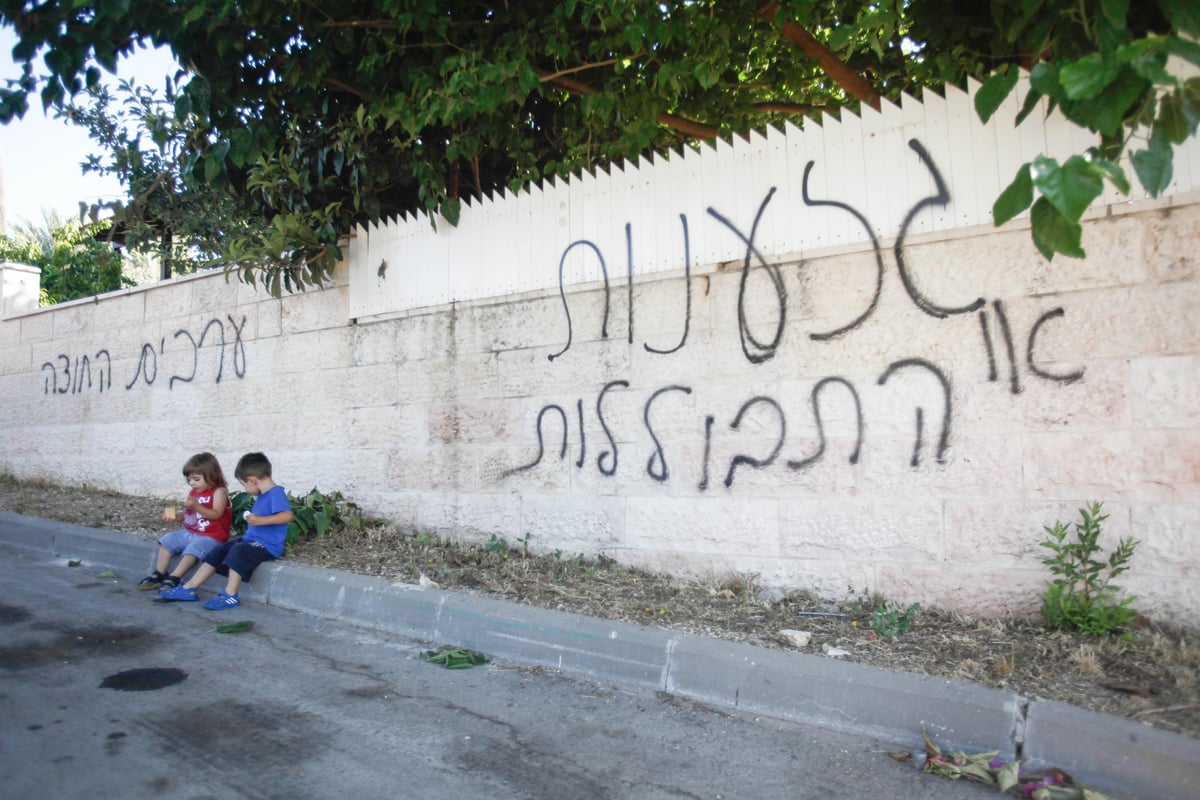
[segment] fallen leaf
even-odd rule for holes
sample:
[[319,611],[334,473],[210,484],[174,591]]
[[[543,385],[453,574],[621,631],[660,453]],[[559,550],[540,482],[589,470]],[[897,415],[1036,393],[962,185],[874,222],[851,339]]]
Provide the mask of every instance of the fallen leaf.
[[221,625],[214,628],[209,632],[226,633],[240,633],[250,631],[254,626],[254,621],[246,620],[234,623]]

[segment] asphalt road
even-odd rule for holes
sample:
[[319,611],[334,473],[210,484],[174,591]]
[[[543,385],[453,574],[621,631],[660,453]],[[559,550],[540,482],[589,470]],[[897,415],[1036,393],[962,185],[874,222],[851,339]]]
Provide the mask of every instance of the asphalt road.
[[[5,797],[236,798],[473,798],[538,800],[638,798],[790,798],[979,800],[995,791],[927,775],[886,755],[898,745],[775,719],[718,711],[682,698],[565,678],[552,672],[501,662],[453,671],[421,660],[420,653],[436,644],[395,638],[258,604],[223,612],[207,612],[197,603],[164,603],[134,588],[137,575],[110,576],[0,544],[0,783]],[[101,686],[128,670],[148,670],[171,685],[133,690]],[[216,625],[253,620],[249,633],[214,633]]]

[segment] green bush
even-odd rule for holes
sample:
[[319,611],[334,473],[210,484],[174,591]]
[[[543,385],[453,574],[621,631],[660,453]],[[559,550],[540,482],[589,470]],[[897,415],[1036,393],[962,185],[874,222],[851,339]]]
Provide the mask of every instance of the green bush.
[[1056,577],[1048,583],[1044,593],[1041,612],[1044,624],[1049,629],[1075,630],[1087,635],[1104,636],[1126,628],[1136,620],[1137,612],[1131,606],[1134,596],[1121,597],[1121,589],[1111,581],[1127,569],[1137,543],[1132,537],[1122,539],[1106,561],[1098,560],[1099,549],[1098,540],[1102,532],[1102,523],[1109,516],[1101,513],[1102,503],[1094,502],[1079,510],[1081,521],[1075,523],[1076,540],[1068,540],[1069,526],[1061,521],[1044,528],[1051,538],[1040,545],[1053,551],[1054,555],[1042,560]]
[[877,605],[872,614],[870,628],[880,636],[896,637],[908,631],[920,608],[920,603],[913,603],[905,611],[900,612],[898,607],[888,602],[882,602]]
[[[288,493],[294,517],[287,530],[287,545],[292,545],[304,538],[312,536],[323,536],[333,528],[361,529],[365,521],[358,506],[344,498],[340,492],[323,493],[314,488],[308,494],[299,496]],[[236,492],[230,495],[233,512],[233,535],[238,536],[244,535],[247,527],[243,512],[252,510],[256,497],[244,492]]]

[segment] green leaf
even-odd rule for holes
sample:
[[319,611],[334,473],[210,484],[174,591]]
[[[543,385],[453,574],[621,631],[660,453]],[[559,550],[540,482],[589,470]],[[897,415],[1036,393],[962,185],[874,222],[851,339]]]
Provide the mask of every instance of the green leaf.
[[1196,65],[1200,65],[1200,43],[1195,42],[1177,37],[1167,37],[1165,44],[1166,51],[1171,54],[1176,55]]
[[1179,92],[1164,96],[1160,102],[1159,113],[1153,129],[1160,129],[1165,137],[1173,144],[1181,144],[1189,137],[1189,124],[1183,108],[1182,97]]
[[981,87],[975,97],[975,108],[980,120],[986,123],[1012,91],[1016,84],[1019,74],[1017,69],[1011,65],[1006,65],[991,75]]
[[1040,94],[1059,101],[1067,99],[1066,92],[1059,80],[1059,64],[1050,62],[1040,62],[1033,67],[1030,73],[1030,86]]
[[1156,127],[1148,148],[1134,152],[1131,157],[1132,164],[1142,186],[1155,198],[1162,193],[1170,183],[1173,175],[1173,153],[1169,143],[1164,135],[1159,135]]
[[1173,26],[1178,30],[1191,35],[1200,37],[1200,5],[1194,0],[1159,0],[1159,5]]
[[998,226],[1002,225],[1027,209],[1033,201],[1033,184],[1029,162],[1020,167],[1014,179],[1003,191],[993,205],[993,212],[994,224]]
[[210,632],[214,632],[226,634],[247,632],[253,629],[255,623],[249,620],[239,621],[239,622],[221,625],[210,630]]
[[1043,96],[1041,92],[1031,89],[1027,95],[1021,109],[1015,119],[1015,124],[1020,125],[1026,118],[1037,106]]
[[1077,222],[1088,206],[1103,190],[1102,179],[1083,156],[1076,155],[1060,166],[1054,159],[1039,157],[1033,162],[1034,184],[1043,196],[1053,204],[1066,219]]
[[1114,161],[1101,157],[1094,148],[1088,151],[1088,162],[1091,169],[1114,184],[1122,194],[1128,194],[1130,190],[1130,184],[1122,168]]
[[1031,210],[1031,234],[1036,247],[1047,260],[1052,260],[1054,253],[1058,252],[1071,257],[1083,258],[1085,254],[1081,246],[1082,229],[1079,224],[1065,218],[1050,201],[1043,197],[1035,202]]
[[1136,74],[1131,67],[1124,66],[1114,80],[1105,86],[1103,91],[1094,97],[1082,100],[1062,100],[1061,105],[1064,114],[1073,121],[1086,126],[1107,136],[1114,136],[1122,127],[1126,112],[1152,88],[1150,83]]
[[1075,61],[1064,64],[1059,71],[1059,80],[1064,89],[1068,99],[1079,100],[1094,98],[1098,95],[1117,77],[1120,65],[1113,59],[1107,58],[1100,53],[1090,53]]

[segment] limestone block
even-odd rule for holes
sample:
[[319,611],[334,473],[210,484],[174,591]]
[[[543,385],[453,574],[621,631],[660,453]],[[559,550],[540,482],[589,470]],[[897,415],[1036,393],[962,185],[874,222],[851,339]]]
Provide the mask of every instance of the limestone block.
[[453,442],[489,445],[503,443],[508,439],[513,421],[514,408],[512,401],[492,401],[462,402],[454,404],[434,404],[428,407],[429,444],[447,444]]
[[361,323],[350,327],[350,357],[353,364],[357,366],[366,364],[393,363],[401,359],[397,342],[398,328],[394,321],[383,322]]
[[346,421],[345,446],[351,448],[392,448],[418,445],[428,440],[428,405],[401,405],[356,406],[345,409],[343,416]]
[[418,507],[417,526],[419,530],[432,532],[441,537],[480,544],[488,542],[493,535],[514,545],[520,535],[520,512],[518,499],[510,495],[483,495],[423,493],[420,497]]
[[[325,329],[290,334],[275,352],[271,361],[271,369],[277,373],[299,373],[303,375],[315,375],[326,370],[335,370],[353,365],[351,328]],[[377,366],[378,362],[366,366]]]
[[95,303],[85,303],[77,301],[75,304],[69,303],[56,307],[52,315],[53,335],[55,339],[65,339],[90,335],[94,332]]
[[943,560],[948,555],[940,501],[934,499],[918,500],[854,498],[830,499],[780,499],[780,527],[784,554],[791,557],[854,561],[921,562]]
[[160,283],[144,291],[144,318],[146,322],[159,322],[179,319],[189,315],[193,308],[193,291],[200,292],[211,278],[197,280],[183,279]]
[[5,341],[9,341],[8,336],[14,324],[19,331],[18,341],[31,344],[53,340],[54,334],[54,321],[53,312],[39,312],[39,313],[23,316],[16,320],[5,323]]
[[[33,372],[32,357],[33,359],[32,346],[18,343],[15,338],[11,340],[4,339],[2,330],[0,332],[0,376],[26,375]],[[0,397],[6,396],[2,380],[0,380]]]
[[619,497],[603,497],[575,494],[567,498],[557,495],[526,494],[521,497],[519,530],[522,537],[528,532],[531,536],[529,545],[532,552],[546,554],[561,551],[564,558],[580,553],[590,556],[605,552],[624,540],[624,533],[626,500]]
[[1196,244],[1200,239],[1200,209],[1195,204],[1153,212],[1140,218],[1147,228],[1144,240],[1145,250],[1144,259],[1158,280],[1171,281],[1196,278],[1200,257],[1196,251]]
[[227,281],[222,270],[214,269],[192,283],[190,311],[194,314],[199,313],[206,313],[210,316],[223,317],[238,306],[240,294],[236,275],[230,275]]
[[634,330],[635,344],[642,350],[647,345],[659,351],[671,350],[683,339],[686,331],[688,338],[711,327],[712,307],[715,299],[709,290],[710,282],[707,276],[693,273],[688,282],[680,271],[668,277],[637,280],[634,293]]
[[[994,566],[998,568],[1043,569],[1040,562],[1050,554],[1040,543],[1049,538],[1045,528],[1061,520],[1071,526],[1079,519],[1077,509],[1087,501],[1028,501],[1017,494],[1005,499],[985,497],[953,499],[945,501],[946,557],[954,563],[972,566]],[[1128,530],[1128,508],[1106,503],[1106,511],[1112,512],[1110,530]]]
[[348,291],[344,286],[335,286],[316,290],[311,288],[303,292],[283,296],[280,301],[282,332],[288,334],[304,331],[310,331],[344,327],[349,320]]
[[1130,358],[1188,353],[1200,348],[1200,326],[1195,325],[1195,309],[1200,306],[1200,284],[1188,282],[1173,284],[1146,284],[1130,288],[1097,290],[1071,296],[1069,303],[1065,302],[1067,318],[1073,322],[1047,330],[1044,343],[1039,338],[1039,352],[1062,361],[1104,358]]
[[1134,426],[1140,428],[1200,428],[1200,355],[1188,355],[1136,359],[1130,366],[1129,388],[1131,393],[1132,421]]
[[352,499],[360,506],[366,516],[382,518],[386,520],[403,533],[416,532],[418,495],[404,492],[386,491],[371,492],[361,491],[355,493]]
[[1131,606],[1157,623],[1174,626],[1195,627],[1200,625],[1200,580],[1195,575],[1166,581],[1154,574],[1139,573],[1122,575],[1119,583],[1127,596],[1134,596]]
[[1028,480],[1027,466],[1024,475],[1022,469],[1028,462],[1027,456],[1023,458],[1022,441],[1016,437],[972,435],[953,436],[940,464],[937,460],[938,436],[936,424],[933,430],[926,430],[919,453],[919,464],[912,466],[915,437],[869,437],[858,465],[857,486],[859,491],[868,496],[892,496],[927,493],[945,497],[966,497],[984,494],[1010,494],[1019,492]]
[[480,447],[476,455],[478,467],[477,480],[480,487],[488,491],[515,493],[537,492],[545,494],[566,492],[571,486],[577,453],[570,446],[560,458],[561,440],[552,435],[545,437],[540,456],[536,439],[530,444],[500,448]]
[[[889,601],[905,606],[918,601],[923,608],[955,609],[961,612],[985,617],[1012,614],[1024,615],[1036,612],[1044,586],[1045,575],[1037,570],[997,569],[984,566],[970,567],[947,564],[923,566],[908,564],[881,564],[877,566],[877,585],[873,588]],[[920,625],[920,611],[913,624]]]
[[1147,229],[1143,215],[1118,215],[1088,221],[1084,226],[1082,244],[1088,256],[1080,263],[1081,269],[1063,269],[1056,258],[1054,262],[1043,262],[1041,273],[1030,288],[1031,293],[1075,291],[1082,289],[1138,284],[1148,280],[1152,263],[1147,258]]
[[445,312],[424,312],[395,320],[392,324],[396,327],[396,359],[400,361],[441,360],[457,353],[452,329],[453,319],[452,314]]
[[97,336],[109,331],[124,329],[142,325],[144,321],[146,295],[146,291],[137,291],[106,298],[104,302],[95,304],[94,330]]
[[[566,318],[561,298],[555,294],[514,300],[510,302],[490,303],[473,308],[469,316],[470,321],[460,333],[464,346],[478,352],[500,352],[509,350],[546,349],[550,352],[557,352],[565,344]],[[572,328],[581,321],[572,310],[571,315]],[[569,305],[576,297],[572,293],[568,298]]]
[[[476,465],[479,457],[474,448],[458,447],[422,448],[416,445],[406,446],[390,447],[386,486],[392,490],[430,492],[475,491],[481,488]],[[497,487],[482,485],[484,489],[491,491]]]
[[1064,431],[1039,434],[1031,433],[1024,435],[1023,469],[1027,488],[1036,498],[1081,497],[1105,501],[1127,500],[1132,498],[1131,473],[1134,467],[1133,454],[1134,442],[1128,432],[1118,430],[1109,432],[1079,433]]
[[[1200,578],[1200,541],[1196,537],[1197,521],[1200,517],[1200,503],[1135,503],[1132,508],[1132,521],[1128,531],[1124,535],[1132,535],[1138,542],[1131,564],[1133,574],[1148,578],[1170,576]],[[1115,546],[1110,539],[1109,546]]]
[[694,552],[698,558],[722,555],[764,555],[777,557],[780,552],[778,501],[767,499],[630,497],[627,501],[626,544],[641,550],[678,549]]

